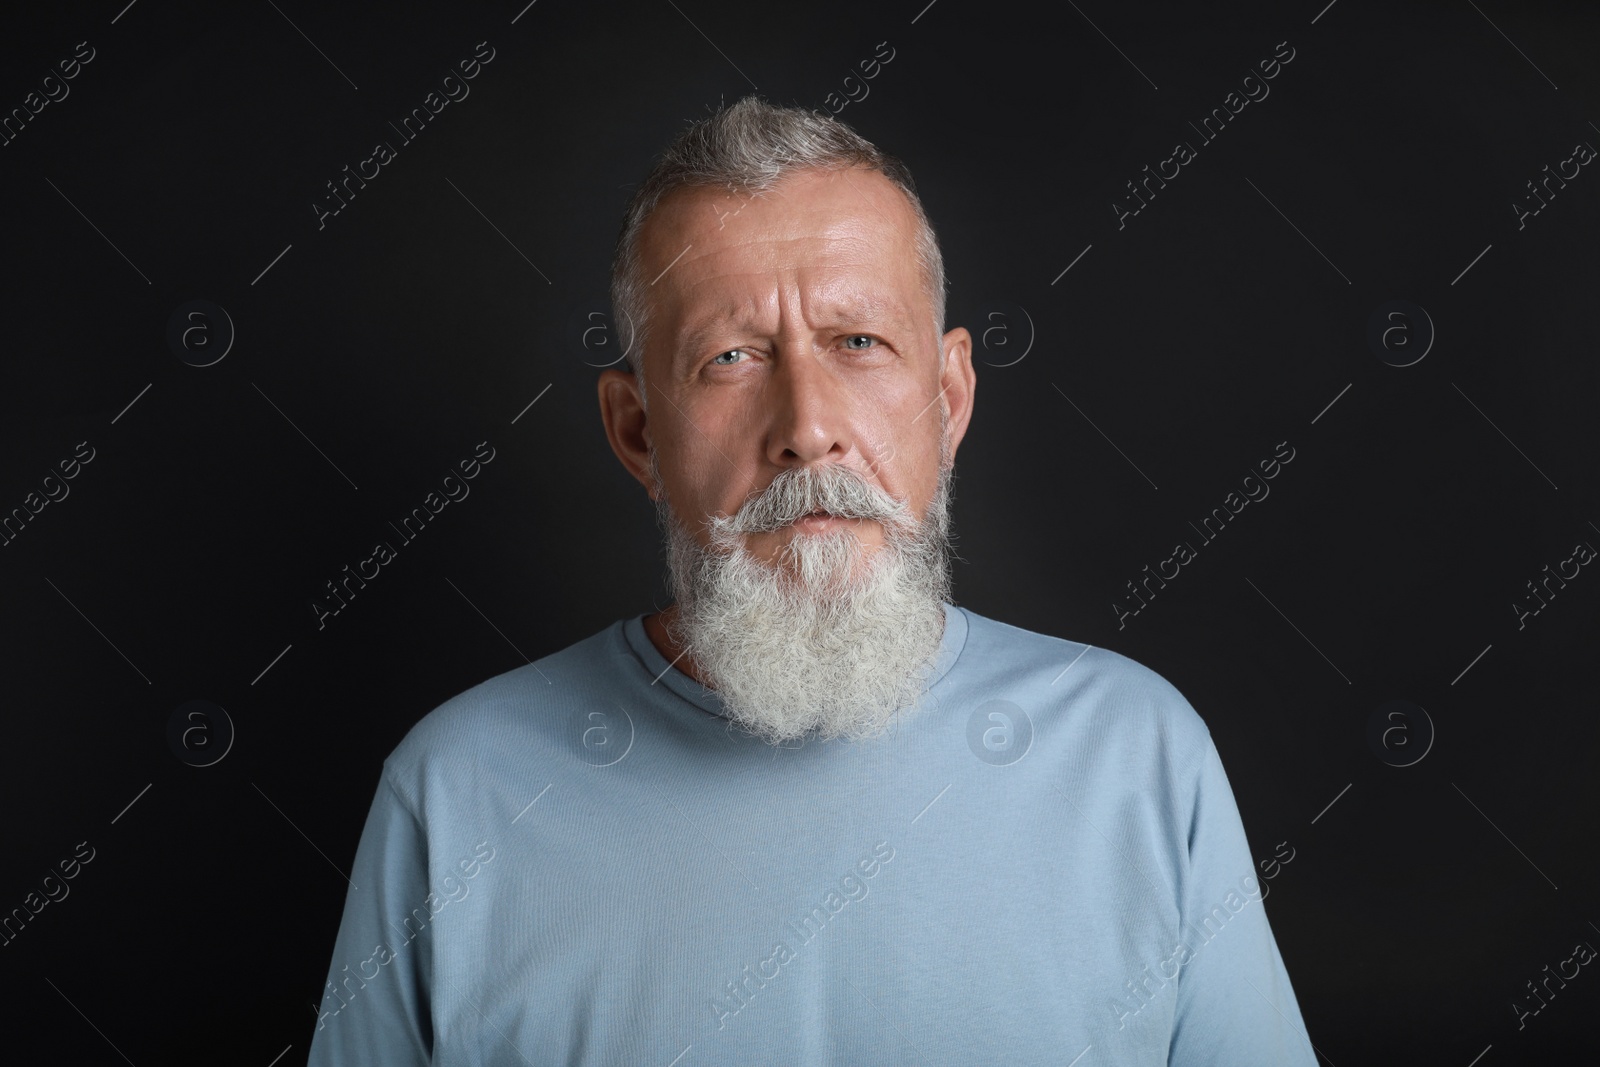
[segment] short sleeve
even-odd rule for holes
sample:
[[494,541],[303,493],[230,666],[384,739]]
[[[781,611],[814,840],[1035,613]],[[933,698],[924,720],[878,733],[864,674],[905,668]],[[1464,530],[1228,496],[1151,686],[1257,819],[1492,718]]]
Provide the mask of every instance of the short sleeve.
[[1317,1061],[1263,904],[1269,885],[1257,878],[1236,801],[1219,756],[1209,738],[1194,781],[1189,823],[1188,866],[1180,888],[1182,921],[1179,937],[1176,1012],[1168,1059],[1169,1067],[1209,1067],[1218,1063],[1238,1067],[1316,1067]]
[[431,1062],[432,1031],[429,994],[432,963],[432,937],[428,900],[427,840],[420,823],[389,780],[386,772],[382,775],[359,842],[310,1051],[307,1067],[423,1067]]

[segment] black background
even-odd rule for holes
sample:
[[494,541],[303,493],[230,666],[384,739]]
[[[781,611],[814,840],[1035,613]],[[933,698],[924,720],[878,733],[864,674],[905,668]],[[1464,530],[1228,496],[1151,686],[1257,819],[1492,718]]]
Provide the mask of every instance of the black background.
[[[940,236],[950,284],[949,321],[979,336],[976,413],[956,465],[957,601],[989,617],[1127,653],[1173,680],[1210,724],[1258,857],[1285,841],[1296,857],[1273,879],[1269,913],[1313,1041],[1327,1062],[1519,1063],[1588,1050],[1600,983],[1588,967],[1520,1031],[1512,1003],[1581,941],[1597,944],[1595,640],[1600,581],[1586,568],[1520,628],[1513,603],[1584,540],[1599,546],[1594,416],[1597,177],[1589,166],[1519,228],[1527,182],[1600,138],[1600,11],[1587,4],[1434,3],[1037,5],[1019,3],[581,4],[192,5],[118,2],[10,12],[0,54],[0,108],[8,113],[84,40],[96,56],[0,153],[6,345],[0,367],[0,514],[10,514],[85,440],[96,457],[1,550],[6,836],[0,910],[9,914],[83,840],[96,858],[0,952],[11,1041],[44,1042],[62,1063],[304,1061],[359,834],[383,758],[414,722],[451,694],[667,601],[650,503],[605,446],[593,383],[617,345],[605,332],[607,268],[622,209],[653,156],[686,121],[747,93],[819,109],[883,40],[895,57],[838,116],[909,164]],[[320,630],[310,602],[485,440],[496,452],[470,489]],[[319,224],[313,204],[482,40],[496,57],[345,209]],[[1120,629],[1114,604],[1282,441],[1296,451],[1270,488]],[[220,763],[188,767],[166,741],[173,709],[196,698],[224,707],[238,734]],[[173,310],[196,298],[224,307],[237,334],[225,359],[196,368],[166,341]],[[1394,299],[1424,307],[1438,335],[1421,362],[1395,368],[1367,343],[1369,317]],[[1211,144],[1190,130],[1284,40],[1295,57]],[[1367,740],[1373,710],[1395,698],[1423,707],[1401,731],[1422,761],[1391,767]],[[1183,139],[1198,157],[1119,230],[1114,204]]]

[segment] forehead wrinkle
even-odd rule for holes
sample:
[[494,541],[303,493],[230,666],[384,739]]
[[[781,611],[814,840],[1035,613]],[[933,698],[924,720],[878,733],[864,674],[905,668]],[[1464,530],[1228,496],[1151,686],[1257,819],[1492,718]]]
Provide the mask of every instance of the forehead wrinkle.
[[679,350],[693,350],[703,345],[715,334],[726,329],[735,328],[754,329],[756,312],[753,300],[731,304],[725,304],[719,314],[699,320],[697,325],[686,328],[680,335]]
[[[671,273],[685,282],[678,298],[693,302],[692,290],[708,283],[714,286],[731,277],[758,279],[758,288],[765,288],[774,274],[779,275],[779,303],[784,283],[819,269],[829,276],[809,292],[821,292],[815,312],[838,324],[870,315],[904,330],[912,319],[905,304],[889,292],[836,292],[864,282],[871,285],[884,264],[874,262],[874,253],[884,239],[905,236],[853,182],[850,187],[858,200],[872,208],[875,219],[866,215],[827,218],[819,227],[817,218],[797,221],[788,232],[776,235],[728,234],[726,240],[695,248],[673,265]],[[717,310],[687,320],[677,332],[677,344],[670,358],[674,365],[709,341],[712,335],[730,328],[756,331],[755,319],[771,306],[771,288],[743,299],[735,294],[719,301],[715,296],[709,298]],[[668,226],[680,240],[692,236],[698,227],[687,214],[679,214]],[[829,250],[819,268],[803,251],[797,263],[790,249],[819,243]],[[706,270],[707,261],[731,253],[737,258],[728,268]],[[780,198],[790,193],[786,182],[773,191]],[[804,287],[799,293],[803,307],[812,304]],[[842,269],[843,277],[829,268]],[[702,278],[691,277],[703,270]]]
[[[904,328],[907,320],[901,303],[891,297],[870,293],[858,293],[822,298],[807,317],[819,324],[814,328],[819,329],[868,320]],[[755,300],[724,305],[720,312],[685,331],[680,337],[680,350],[693,351],[707,343],[711,337],[724,330],[759,332]]]
[[[845,319],[863,313],[885,313],[903,320],[907,307],[886,290],[894,287],[877,280],[882,265],[855,253],[867,243],[854,234],[823,234],[786,238],[775,241],[746,240],[693,257],[678,268],[691,268],[710,256],[736,249],[754,248],[767,262],[709,271],[705,277],[690,280],[683,297],[693,302],[692,289],[740,278],[730,288],[737,290],[745,285],[744,279],[754,279],[747,298],[732,296],[718,302],[716,294],[705,299],[718,305],[715,311],[687,319],[677,336],[686,341],[732,322],[742,325],[754,317],[752,313],[760,305],[771,306],[773,275],[777,276],[780,303],[783,289],[792,284],[804,305]],[[800,243],[818,239],[840,247],[820,264],[785,259],[773,245]],[[801,275],[818,276],[809,286],[801,284]]]
[[905,309],[899,301],[890,296],[871,293],[858,292],[837,298],[821,305],[818,310],[832,315],[834,319],[841,322],[860,318],[875,318],[903,326],[905,319]]

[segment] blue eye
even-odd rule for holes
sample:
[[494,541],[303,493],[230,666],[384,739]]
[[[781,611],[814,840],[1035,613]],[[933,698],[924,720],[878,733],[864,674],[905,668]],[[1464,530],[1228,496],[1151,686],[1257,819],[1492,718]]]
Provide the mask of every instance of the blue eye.
[[852,335],[847,338],[847,347],[853,348],[858,350],[868,346],[855,346],[848,343],[857,340],[863,340],[869,345],[876,343],[876,339],[868,335]]
[[712,363],[719,365],[731,365],[722,361],[724,356],[736,356],[740,354],[741,350],[734,349],[723,352],[713,358]]

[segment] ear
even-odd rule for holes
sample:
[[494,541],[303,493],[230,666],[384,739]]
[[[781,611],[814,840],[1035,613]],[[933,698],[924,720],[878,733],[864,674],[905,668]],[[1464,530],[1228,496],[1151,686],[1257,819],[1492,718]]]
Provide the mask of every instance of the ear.
[[971,356],[973,340],[965,327],[956,327],[945,334],[941,341],[944,353],[943,368],[940,376],[941,402],[948,418],[947,433],[950,456],[952,463],[970,421],[975,396],[976,378]]
[[611,368],[604,370],[598,379],[598,396],[602,419],[610,446],[626,470],[645,487],[651,499],[655,500],[655,490],[649,472],[649,455],[651,443],[646,414],[639,394],[637,381],[631,372]]

